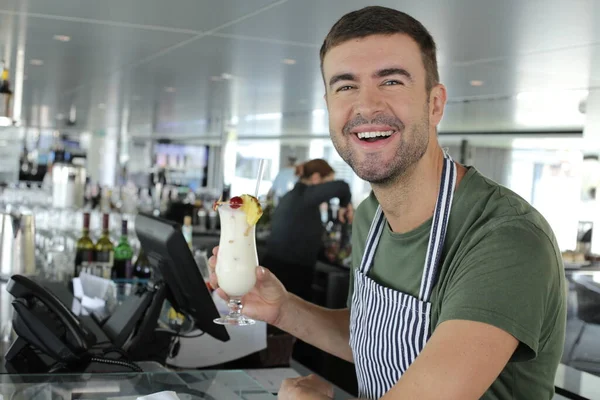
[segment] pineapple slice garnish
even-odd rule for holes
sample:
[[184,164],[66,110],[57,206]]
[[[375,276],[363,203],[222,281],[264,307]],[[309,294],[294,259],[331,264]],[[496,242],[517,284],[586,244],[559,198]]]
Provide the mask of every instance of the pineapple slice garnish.
[[221,198],[213,203],[213,210],[216,211],[219,206],[223,204],[230,204],[232,208],[236,209],[240,208],[246,215],[246,220],[248,227],[245,233],[246,237],[250,232],[250,231],[256,224],[263,214],[262,208],[257,198],[251,195],[244,194],[240,196],[232,198],[235,202],[229,201],[222,201]]
[[262,208],[257,198],[253,196],[246,194],[240,196],[243,201],[241,208],[246,214],[246,218],[247,222],[250,227],[254,226],[262,216],[263,212]]

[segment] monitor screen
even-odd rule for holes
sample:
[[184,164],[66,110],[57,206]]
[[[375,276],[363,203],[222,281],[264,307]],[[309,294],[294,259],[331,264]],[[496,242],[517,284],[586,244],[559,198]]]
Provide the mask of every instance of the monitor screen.
[[196,328],[201,330],[222,341],[228,341],[230,337],[225,327],[213,323],[214,319],[220,316],[198,267],[177,223],[146,215],[140,214],[135,219],[135,229],[139,240],[153,267],[160,272],[168,289],[167,298],[176,311],[192,318]]

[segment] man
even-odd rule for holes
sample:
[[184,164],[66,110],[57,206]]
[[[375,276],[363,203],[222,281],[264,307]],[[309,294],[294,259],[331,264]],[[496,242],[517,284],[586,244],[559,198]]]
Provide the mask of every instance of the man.
[[[434,40],[420,23],[404,13],[381,7],[369,7],[345,15],[333,27],[320,50],[332,141],[341,156],[359,176],[372,184],[373,193],[355,211],[353,230],[353,282],[347,310],[327,310],[292,297],[266,269],[257,268],[257,287],[244,298],[245,313],[274,325],[334,355],[355,363],[361,399],[552,399],[554,375],[562,353],[566,318],[565,283],[560,254],[552,231],[541,215],[519,196],[483,177],[474,169],[454,163],[438,145],[437,130],[446,102],[446,88],[439,83]],[[285,381],[278,396],[282,399],[329,399],[332,393],[330,385],[313,376]]]

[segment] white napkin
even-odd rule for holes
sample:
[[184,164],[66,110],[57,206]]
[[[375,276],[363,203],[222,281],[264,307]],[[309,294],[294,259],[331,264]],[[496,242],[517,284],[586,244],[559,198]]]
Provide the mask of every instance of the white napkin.
[[137,400],[180,400],[180,399],[175,392],[171,391],[161,391],[163,392],[159,392],[152,394],[144,396],[138,397]]
[[82,306],[86,309],[91,311],[100,310],[104,309],[106,302],[103,300],[95,297],[93,298],[88,297],[84,295],[81,301]]

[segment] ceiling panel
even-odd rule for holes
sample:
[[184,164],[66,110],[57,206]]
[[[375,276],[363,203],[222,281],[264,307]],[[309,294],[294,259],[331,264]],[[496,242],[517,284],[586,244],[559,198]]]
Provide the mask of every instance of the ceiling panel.
[[[547,52],[534,53],[510,60],[506,59],[485,61],[463,65],[459,64],[445,65],[440,68],[440,79],[447,86],[450,99],[468,98],[475,100],[480,97],[516,96],[518,93],[532,91],[560,91],[570,89],[585,89],[595,84],[591,73],[594,54],[599,51],[599,46],[583,46]],[[473,80],[481,81],[484,85],[475,87],[469,83]]]
[[[208,37],[171,52],[168,57],[161,57],[135,69],[133,76],[133,94],[156,92],[158,104],[172,103],[170,114],[158,113],[159,124],[177,121],[183,122],[218,115],[226,117],[286,112],[310,111],[314,108],[324,106],[319,98],[322,93],[322,83],[313,50],[300,47],[290,47],[280,44],[271,44],[217,37]],[[296,64],[284,64],[283,59],[295,60]],[[165,92],[165,87],[172,87],[171,93]],[[320,93],[316,99],[314,93]]]
[[[78,129],[105,129],[123,124],[123,118],[133,134],[147,135],[153,131],[162,136],[191,135],[213,135],[236,116],[239,134],[262,136],[327,134],[327,127],[318,55],[319,46],[334,22],[343,14],[372,3],[365,0],[170,0],[114,0],[94,1],[56,0],[0,0],[0,46],[10,43],[14,67],[21,15],[26,16],[24,29],[26,41],[24,99],[24,112],[29,121],[39,120],[62,127],[55,115],[68,113],[71,104],[77,105]],[[448,88],[449,103],[441,130],[470,131],[525,129],[564,129],[583,126],[586,116],[578,111],[588,88],[600,87],[600,0],[420,0],[383,0],[378,3],[405,11],[422,21],[438,42],[441,78]],[[52,39],[54,35],[66,35],[72,38],[67,44]],[[44,66],[30,65],[32,59],[43,60]],[[483,80],[483,86],[472,87],[471,80]]]
[[[378,4],[399,9],[417,18],[432,32],[441,54],[440,63],[464,62],[499,57],[513,57],[527,52],[559,48],[596,41],[600,41],[600,37],[595,37],[594,28],[597,24],[598,3],[593,0],[516,0],[494,1],[470,0],[423,0],[418,2],[406,0],[382,0]],[[256,17],[226,28],[223,32],[245,36],[280,39],[320,45],[334,22],[347,12],[367,6],[370,2],[358,0],[304,0],[291,1],[267,11]]]
[[0,9],[15,11],[22,11],[46,18],[57,17],[96,20],[99,24],[103,21],[110,25],[116,25],[120,23],[140,25],[144,25],[148,27],[178,29],[196,31],[207,31],[227,22],[234,20],[263,7],[276,2],[272,0],[179,0],[175,1],[153,0],[103,0],[99,1],[61,0],[0,0]]
[[[149,31],[142,31],[137,29],[85,24],[77,22],[62,22],[58,27],[55,21],[29,19],[26,34],[25,74],[27,78],[25,83],[24,102],[31,107],[49,107],[52,115],[68,112],[70,106],[78,97],[78,92],[84,85],[95,89],[96,103],[107,103],[110,90],[111,74],[154,54],[162,49],[173,45],[191,36],[186,34]],[[52,39],[55,34],[68,35],[72,40],[66,44]],[[42,60],[43,65],[33,65],[32,60]],[[82,121],[85,115],[84,109],[80,109],[79,117]]]
[[534,92],[514,97],[495,99],[485,99],[477,101],[470,101],[450,102],[446,107],[443,120],[440,125],[440,130],[446,132],[476,132],[497,131],[501,132],[520,131],[541,131],[546,132],[581,129],[585,122],[585,115],[578,110],[581,101],[586,95],[578,91],[564,91],[551,94]]

